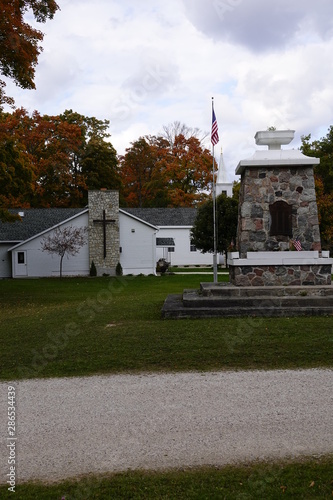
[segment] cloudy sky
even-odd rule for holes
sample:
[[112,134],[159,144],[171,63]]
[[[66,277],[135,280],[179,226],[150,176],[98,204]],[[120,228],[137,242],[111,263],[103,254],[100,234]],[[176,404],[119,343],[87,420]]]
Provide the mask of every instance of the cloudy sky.
[[233,180],[238,161],[251,155],[255,151],[254,134],[271,126],[281,129],[296,129],[293,147],[299,147],[301,135],[311,133],[313,138],[322,138],[333,121],[333,0],[188,0],[57,0],[60,7],[53,20],[39,27],[45,34],[42,53],[36,72],[36,91],[22,90],[8,83],[7,93],[15,98],[17,105],[46,114],[58,114],[69,108],[84,115],[110,120],[111,141],[119,154],[123,154],[131,142],[146,134],[158,134],[163,126],[176,120],[209,133],[211,126],[211,99],[213,95],[219,128],[220,142],[215,151],[218,160],[222,146],[229,180]]

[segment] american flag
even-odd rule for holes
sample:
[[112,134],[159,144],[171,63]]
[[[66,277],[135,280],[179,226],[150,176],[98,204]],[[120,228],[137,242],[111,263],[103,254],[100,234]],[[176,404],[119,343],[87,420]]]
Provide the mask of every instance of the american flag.
[[212,113],[212,124],[211,137],[211,141],[214,147],[219,141],[218,128],[218,126],[214,110],[213,108]]
[[297,239],[292,241],[293,245],[297,251],[301,251],[302,249],[301,242]]

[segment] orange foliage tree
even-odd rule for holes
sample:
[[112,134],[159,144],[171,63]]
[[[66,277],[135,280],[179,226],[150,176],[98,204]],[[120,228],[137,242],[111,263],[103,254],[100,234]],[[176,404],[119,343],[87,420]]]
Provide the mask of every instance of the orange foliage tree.
[[[24,108],[16,110],[12,113],[1,113],[0,118],[0,141],[6,146],[9,135],[14,142],[16,154],[20,157],[30,174],[30,182],[26,187],[24,199],[20,198],[9,200],[7,206],[21,206],[23,201],[30,206],[38,207],[59,206],[78,206],[79,188],[85,186],[82,176],[74,176],[70,169],[70,154],[80,146],[82,140],[80,128],[62,121],[59,117],[42,116],[36,111],[30,116]],[[12,184],[21,176],[11,161],[7,161],[7,171],[13,171]],[[8,192],[12,193],[12,185],[8,185]]]
[[[42,49],[40,43],[43,39],[43,33],[33,27],[24,20],[24,16],[29,10],[32,14],[37,22],[43,23],[48,19],[52,19],[55,13],[59,8],[55,0],[0,0],[0,9],[1,13],[0,20],[0,73],[5,76],[11,78],[19,86],[26,89],[31,89],[35,88],[34,80],[35,70],[38,61],[38,57]],[[5,97],[3,87],[4,82],[0,82],[2,87],[0,106],[6,100]]]
[[209,151],[201,146],[200,141],[195,137],[185,138],[181,133],[170,143],[166,138],[153,136],[140,137],[137,141],[133,142],[130,148],[126,149],[125,155],[120,158],[120,172],[123,184],[122,198],[127,205],[133,207],[190,207],[201,203],[208,198],[207,191],[211,190],[212,174],[212,157]]
[[132,143],[131,147],[126,149],[126,154],[120,157],[120,170],[123,186],[121,197],[125,205],[132,207],[152,207],[165,206],[168,201],[166,192],[163,180],[165,167],[169,153],[168,148],[168,142],[163,138],[152,136],[141,137],[136,141]]
[[[26,206],[39,207],[75,207],[84,206],[87,202],[87,189],[98,189],[102,187],[117,189],[121,186],[117,171],[117,155],[111,144],[96,131],[103,122],[95,119],[80,116],[80,123],[72,119],[72,111],[59,116],[40,115],[36,110],[31,116],[22,108],[10,113],[0,113],[0,184],[2,188],[0,200],[0,207],[9,208]],[[84,122],[90,122],[91,137],[87,134],[88,127]]]

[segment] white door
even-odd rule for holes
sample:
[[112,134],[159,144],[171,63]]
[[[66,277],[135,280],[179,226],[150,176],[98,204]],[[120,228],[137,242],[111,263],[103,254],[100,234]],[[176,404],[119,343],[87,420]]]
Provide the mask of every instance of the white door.
[[15,275],[18,276],[27,276],[27,258],[26,251],[16,251],[15,254]]

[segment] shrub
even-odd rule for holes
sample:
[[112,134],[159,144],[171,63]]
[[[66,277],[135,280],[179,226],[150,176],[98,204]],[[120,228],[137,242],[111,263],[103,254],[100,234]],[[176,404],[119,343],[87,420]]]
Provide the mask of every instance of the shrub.
[[96,267],[94,263],[94,261],[91,262],[90,271],[90,276],[97,276],[97,271]]
[[122,276],[123,274],[123,270],[121,265],[119,261],[116,267],[116,275],[118,276]]

